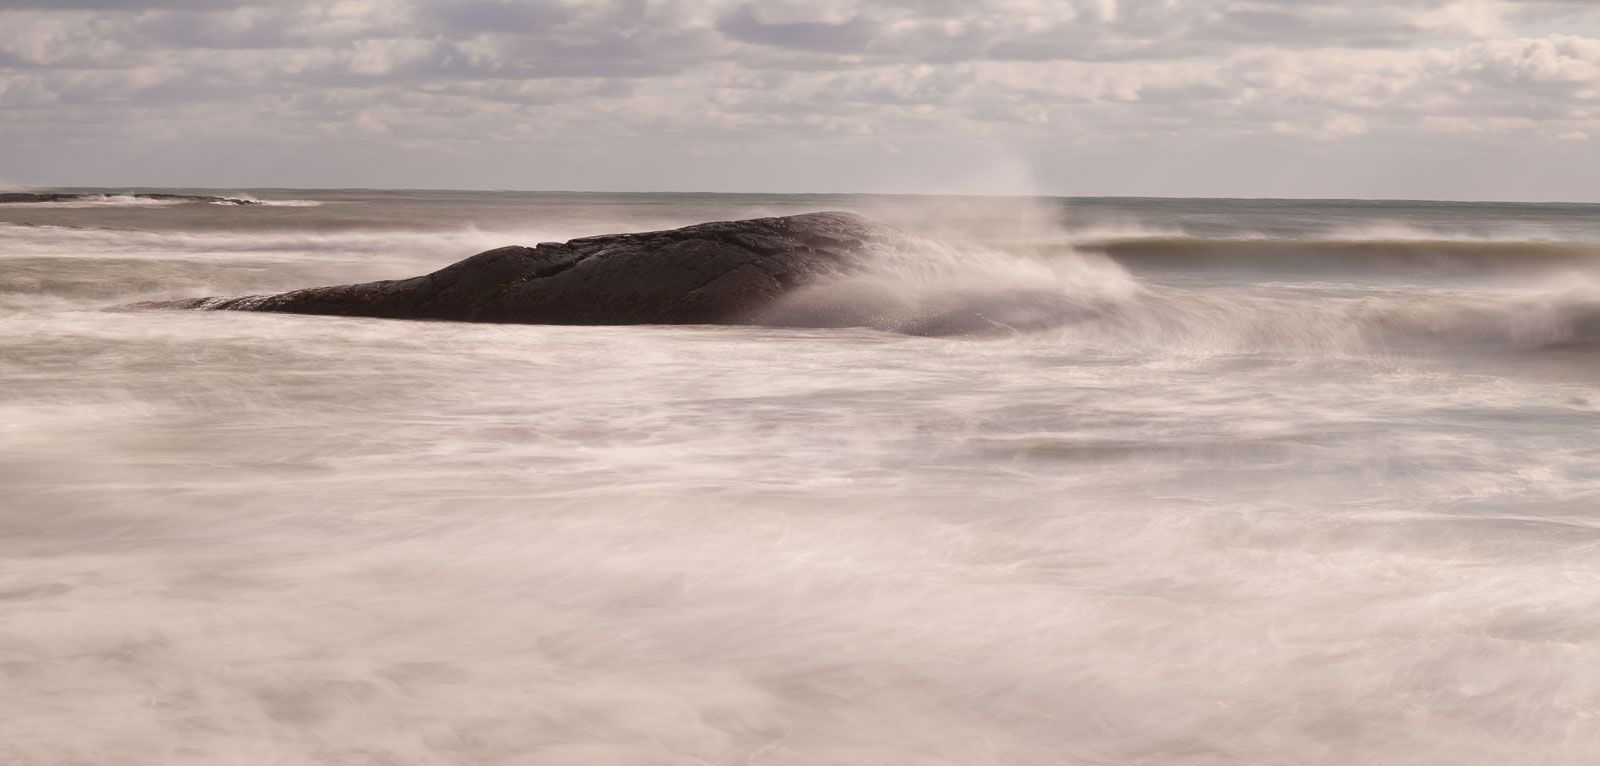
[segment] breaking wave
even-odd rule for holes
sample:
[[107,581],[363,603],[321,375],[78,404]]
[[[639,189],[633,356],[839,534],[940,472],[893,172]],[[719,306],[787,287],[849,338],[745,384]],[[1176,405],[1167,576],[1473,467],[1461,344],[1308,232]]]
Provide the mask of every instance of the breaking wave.
[[107,207],[166,207],[193,203],[189,200],[169,199],[156,199],[131,195],[120,195],[94,194],[69,200],[33,202],[26,203],[29,208],[58,209],[96,208]]
[[1574,269],[1600,272],[1600,247],[1592,243],[1552,241],[1397,238],[1393,239],[1340,239],[1294,240],[1258,238],[1215,239],[1180,236],[1143,236],[1074,241],[1071,247],[1077,251],[1102,254],[1133,269],[1192,270],[1246,269],[1267,272],[1365,275],[1430,274],[1495,275]]
[[32,209],[73,209],[129,207],[142,208],[156,208],[189,205],[213,205],[227,207],[254,206],[281,207],[317,207],[327,204],[321,201],[300,199],[266,200],[243,194],[215,197],[207,196],[154,193],[110,194],[97,193],[58,195],[71,198],[36,201],[16,202]]
[[300,199],[262,199],[246,194],[237,195],[237,199],[243,200],[252,204],[270,207],[319,207],[330,203],[324,201]]
[[1062,327],[1064,333],[1109,344],[1139,344],[1173,347],[1201,352],[1398,353],[1412,354],[1454,350],[1487,352],[1562,348],[1600,349],[1600,290],[1589,287],[1540,294],[1452,291],[1423,296],[1306,293],[1268,296],[1237,291],[1208,292],[1168,288],[1152,289],[1137,300],[1120,304],[1077,325]]
[[[798,291],[760,318],[761,324],[810,327],[866,327],[913,335],[986,337],[1054,332],[1072,341],[1114,345],[1137,344],[1171,346],[1206,352],[1296,351],[1317,353],[1414,352],[1430,349],[1507,349],[1590,348],[1600,346],[1600,280],[1565,280],[1559,288],[1511,290],[1493,287],[1376,290],[1324,283],[1312,288],[1277,287],[1266,292],[1257,285],[1171,286],[1139,279],[1124,260],[1108,253],[1059,251],[1052,257],[1034,257],[990,248],[946,243],[907,235],[874,244],[872,257],[858,273]],[[1416,266],[1440,263],[1442,252],[1475,257],[1486,267],[1504,259],[1505,270],[1529,269],[1527,262],[1496,255],[1490,243],[1456,243],[1460,248],[1437,248],[1414,254]],[[1547,251],[1580,265],[1590,250],[1577,246],[1550,244]],[[1353,251],[1393,263],[1407,255],[1374,244]],[[1538,263],[1562,263],[1553,255]]]
[[1048,259],[1030,258],[989,248],[954,244],[893,231],[869,246],[868,256],[853,273],[796,291],[757,319],[760,324],[797,327],[865,327],[917,335],[956,335],[1029,332],[1084,320],[1143,291],[1124,268],[1102,258],[1073,256]]

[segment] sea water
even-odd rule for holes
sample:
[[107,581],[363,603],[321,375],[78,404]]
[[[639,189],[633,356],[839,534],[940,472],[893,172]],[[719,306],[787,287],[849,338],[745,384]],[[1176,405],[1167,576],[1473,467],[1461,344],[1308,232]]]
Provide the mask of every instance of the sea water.
[[[119,198],[0,206],[0,761],[25,764],[1589,764],[1600,761],[1600,206],[1477,203],[282,190],[224,190],[268,203],[246,207]],[[546,327],[115,308],[142,300],[259,293],[421,274],[490,247],[810,210],[853,210],[921,241],[816,305],[852,319],[829,326]],[[984,332],[931,337],[874,318],[908,311],[984,318]]]

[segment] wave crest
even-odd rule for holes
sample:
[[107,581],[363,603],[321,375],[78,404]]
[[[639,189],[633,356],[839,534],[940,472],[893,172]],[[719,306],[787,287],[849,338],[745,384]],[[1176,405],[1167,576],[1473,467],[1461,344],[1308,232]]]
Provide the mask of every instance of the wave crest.
[[868,245],[868,255],[854,271],[829,281],[795,290],[757,318],[758,324],[795,327],[865,327],[917,335],[953,335],[1031,332],[1083,321],[1143,291],[1126,270],[1105,258],[1072,256],[1049,259],[1030,258],[978,246],[947,243],[895,231]]
[[1102,254],[1136,270],[1210,270],[1243,269],[1269,272],[1368,275],[1420,274],[1515,274],[1567,269],[1600,271],[1600,245],[1579,242],[1443,239],[1359,239],[1293,240],[1271,239],[1217,239],[1174,236],[1156,236],[1076,241],[1072,247],[1078,251]]

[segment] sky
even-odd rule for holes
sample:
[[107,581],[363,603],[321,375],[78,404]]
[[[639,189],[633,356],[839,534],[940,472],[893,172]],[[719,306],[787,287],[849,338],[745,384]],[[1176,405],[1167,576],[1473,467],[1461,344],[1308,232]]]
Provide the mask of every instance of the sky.
[[1581,0],[577,0],[0,0],[0,184],[11,186],[355,187],[632,191],[856,192],[1239,197],[1346,197],[1600,202],[1600,1]]

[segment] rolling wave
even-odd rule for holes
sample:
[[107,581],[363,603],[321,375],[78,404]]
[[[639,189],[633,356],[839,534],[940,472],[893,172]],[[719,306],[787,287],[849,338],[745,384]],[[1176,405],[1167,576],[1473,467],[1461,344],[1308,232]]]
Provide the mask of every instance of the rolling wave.
[[1108,342],[1153,344],[1201,352],[1382,353],[1425,354],[1437,351],[1503,352],[1548,349],[1600,349],[1600,289],[1591,286],[1539,293],[1453,290],[1422,294],[1399,292],[1377,294],[1355,291],[1333,294],[1265,293],[1253,290],[1219,291],[1159,288],[1098,317],[1081,328],[1066,328]]
[[131,195],[100,194],[96,195],[84,195],[78,198],[56,201],[44,201],[27,203],[30,209],[70,209],[116,207],[142,207],[146,208],[163,207],[192,204],[190,200],[150,198]]
[[[910,237],[877,251],[861,272],[799,291],[760,319],[761,324],[816,327],[865,327],[924,336],[1036,336],[1043,333],[1102,347],[1158,346],[1204,353],[1426,353],[1430,350],[1510,351],[1555,348],[1600,348],[1600,281],[1567,281],[1553,288],[1514,290],[1491,286],[1421,289],[1333,283],[1314,289],[1246,284],[1197,288],[1173,286],[1142,279],[1121,261],[1074,249],[1049,259]],[[1485,262],[1494,262],[1487,242],[1446,252],[1480,254]],[[1550,249],[1581,263],[1581,250]],[[1382,258],[1387,251],[1377,246],[1358,251]],[[1436,250],[1419,257],[1438,258]]]
[[1600,271],[1600,245],[1584,242],[1406,238],[1380,239],[1330,239],[1302,240],[1254,238],[1217,239],[1180,236],[1155,236],[1080,240],[1069,245],[1076,252],[1101,254],[1135,270],[1207,270],[1240,269],[1293,273],[1333,273],[1351,271],[1375,274],[1510,274],[1571,269]]
[[[145,208],[156,208],[198,204],[229,207],[250,206],[289,207],[316,207],[326,204],[322,201],[302,199],[266,200],[243,194],[219,197],[157,193],[101,194],[86,194],[65,193],[37,195],[43,198],[31,200],[12,200],[0,199],[0,201],[24,204],[30,209],[81,209],[126,207]],[[7,196],[26,196],[20,193]]]
[[234,198],[256,205],[271,207],[320,207],[328,203],[324,201],[305,199],[263,199],[247,194],[237,194]]

